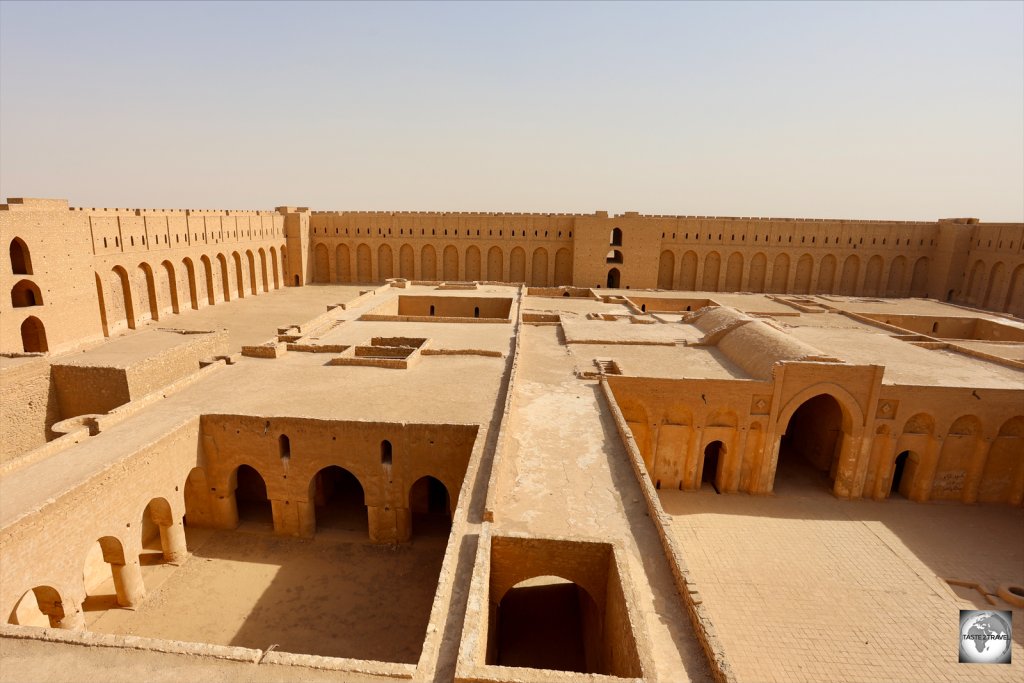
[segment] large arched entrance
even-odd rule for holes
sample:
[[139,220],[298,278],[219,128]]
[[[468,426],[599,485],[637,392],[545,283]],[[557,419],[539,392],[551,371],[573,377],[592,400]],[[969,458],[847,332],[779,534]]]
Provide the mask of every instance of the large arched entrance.
[[720,493],[721,491],[719,472],[720,471],[725,452],[725,447],[722,441],[717,440],[707,444],[704,450],[702,469],[700,480],[700,485],[701,489],[708,487],[716,493]]
[[363,487],[355,476],[347,470],[338,466],[329,466],[320,470],[313,478],[310,485],[310,495],[315,507],[316,531],[329,529],[359,532],[364,535],[368,534],[368,518]]
[[620,284],[620,273],[619,269],[615,268],[611,268],[608,272],[606,283],[607,288],[611,289],[615,289],[619,288]]
[[[908,471],[908,463],[918,463],[919,458],[909,450],[905,450],[896,457],[894,462],[892,478],[890,484],[889,497],[896,497],[909,498],[913,480],[912,471]],[[916,469],[912,464],[911,469]]]
[[442,535],[447,536],[451,529],[451,500],[446,486],[439,480],[431,476],[425,476],[417,480],[410,489],[409,498],[409,506],[411,514],[412,529],[413,535]]
[[812,488],[824,488],[832,489],[837,473],[840,452],[842,448],[844,416],[840,403],[830,394],[819,394],[805,401],[792,415],[780,440],[778,460],[773,489],[777,492],[795,492]]

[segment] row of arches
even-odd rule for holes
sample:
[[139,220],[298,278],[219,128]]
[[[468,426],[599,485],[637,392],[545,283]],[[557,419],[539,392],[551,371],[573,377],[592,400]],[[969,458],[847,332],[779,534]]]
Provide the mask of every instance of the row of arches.
[[1024,264],[1020,264],[1010,272],[1004,261],[998,261],[990,266],[980,259],[971,266],[963,291],[962,303],[988,310],[1008,312],[1020,316],[1024,316]]
[[136,530],[134,537],[117,533],[97,537],[82,556],[80,582],[76,592],[82,599],[80,604],[68,605],[66,601],[71,595],[63,596],[56,586],[45,584],[36,586],[24,593],[7,619],[7,623],[57,628],[82,628],[85,624],[85,614],[116,608],[137,608],[146,597],[146,568],[164,564],[180,564],[187,556],[188,552],[182,520],[176,517],[167,498],[157,497],[150,500],[137,517],[138,525],[127,524],[127,528]]
[[699,428],[685,409],[675,409],[658,424],[648,424],[646,409],[636,400],[628,399],[620,405],[656,488],[670,487],[687,490],[710,486],[719,492],[743,490],[760,493],[793,491],[810,483],[834,490],[837,495],[883,499],[897,494],[917,501],[938,500],[1019,504],[1024,497],[1024,415],[1005,419],[993,434],[987,434],[978,415],[963,415],[949,422],[941,435],[932,416],[924,412],[910,416],[897,433],[886,423],[870,434],[861,427],[861,415],[852,398],[839,393],[824,391],[805,397],[780,414],[776,428],[754,421],[741,430],[735,411],[714,411]]
[[734,252],[724,259],[716,250],[701,256],[691,249],[680,256],[675,252],[666,249],[660,254],[658,272],[658,288],[692,291],[739,291],[807,294],[838,294],[864,296],[927,296],[930,258],[921,257],[911,262],[901,254],[886,263],[881,255],[873,255],[863,264],[860,256],[851,253],[840,262],[835,255],[827,254],[817,260],[808,252],[794,259],[788,254],[780,253],[770,260],[768,255],[760,251],[748,259],[739,251]]
[[105,274],[95,273],[95,282],[103,331],[106,336],[125,328],[134,329],[144,320],[160,320],[162,316],[255,295],[284,286],[286,250],[282,245],[280,251],[275,247],[211,256],[203,254],[197,262],[188,256],[179,262],[166,260],[154,266],[144,261],[132,270],[118,264]]
[[560,248],[552,255],[545,247],[537,247],[530,255],[521,247],[515,247],[506,255],[501,247],[493,246],[485,252],[474,244],[462,251],[453,244],[436,249],[433,245],[424,245],[418,251],[410,244],[401,244],[396,253],[390,244],[380,244],[375,251],[365,242],[354,247],[344,243],[334,246],[333,254],[326,243],[317,243],[314,248],[313,277],[317,283],[342,282],[379,282],[394,277],[423,280],[525,282],[532,286],[570,285],[572,281],[572,254],[569,248]]

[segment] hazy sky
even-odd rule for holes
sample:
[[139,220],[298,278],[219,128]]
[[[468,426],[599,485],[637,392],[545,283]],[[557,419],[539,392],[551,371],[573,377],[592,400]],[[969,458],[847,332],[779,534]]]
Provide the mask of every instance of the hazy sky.
[[323,209],[551,211],[622,211],[699,215],[928,219],[972,215],[986,221],[1024,220],[1024,3],[563,3],[171,3],[1,2],[0,7],[0,196],[67,197],[77,206],[265,208],[288,203]]

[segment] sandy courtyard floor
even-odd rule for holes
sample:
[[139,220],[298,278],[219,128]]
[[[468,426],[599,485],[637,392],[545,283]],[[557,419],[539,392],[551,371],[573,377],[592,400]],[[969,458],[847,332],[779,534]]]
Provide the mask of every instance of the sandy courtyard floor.
[[311,541],[250,532],[189,530],[190,557],[180,568],[144,567],[149,596],[137,611],[117,609],[88,615],[90,631],[266,649],[272,644],[287,652],[416,664],[420,654],[445,548],[446,535],[416,537],[412,543],[388,547],[354,540],[347,534],[320,534]]

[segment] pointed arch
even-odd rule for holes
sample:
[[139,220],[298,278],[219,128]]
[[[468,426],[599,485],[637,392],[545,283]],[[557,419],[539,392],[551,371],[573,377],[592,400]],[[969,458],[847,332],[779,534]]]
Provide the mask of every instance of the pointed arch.
[[1000,290],[1002,283],[1005,268],[1003,262],[999,260],[991,269],[983,303],[981,304],[983,308],[989,309],[995,306],[995,296]]
[[819,270],[815,292],[822,294],[831,294],[834,290],[835,278],[837,263],[835,256],[832,254],[826,254],[822,259]]
[[675,254],[670,250],[663,250],[660,254],[657,284],[657,288],[668,290],[672,289],[674,277],[675,265]]
[[850,255],[845,260],[843,266],[839,294],[848,295],[856,295],[857,291],[857,281],[859,274],[859,258],[855,255]]
[[739,292],[742,288],[742,279],[744,263],[742,254],[739,252],[733,252],[729,257],[726,264],[725,287],[725,291],[732,292]]
[[448,281],[455,281],[459,280],[459,256],[458,249],[452,245],[447,245],[443,251],[443,272],[442,279]]
[[696,280],[698,261],[697,254],[693,251],[686,251],[681,260],[679,286],[680,289],[687,291],[694,291],[696,288]]
[[20,329],[22,341],[23,351],[27,353],[39,353],[48,351],[48,345],[44,326],[40,319],[34,316],[30,316],[22,322]]
[[164,295],[163,299],[168,300],[168,304],[163,306],[162,312],[171,312],[175,314],[180,314],[180,305],[178,295],[177,278],[174,266],[169,260],[165,260],[161,265],[160,293]]
[[572,284],[572,258],[571,251],[564,247],[557,250],[555,255],[554,278],[554,286],[564,286]]
[[504,259],[502,249],[496,246],[492,246],[488,252],[487,277],[489,281],[499,282],[504,280]]
[[473,245],[467,249],[465,257],[466,267],[465,279],[468,281],[478,281],[482,280],[481,254],[479,248]]
[[269,251],[269,258],[271,267],[273,282],[273,287],[275,290],[280,288],[281,284],[276,247],[271,247]]
[[721,267],[721,257],[717,251],[712,251],[705,256],[704,263],[704,267],[701,288],[702,291],[718,291],[718,284]]
[[183,266],[185,267],[189,298],[189,304],[192,309],[199,310],[199,294],[197,286],[197,277],[195,267],[191,258],[185,257],[182,262]]
[[1019,317],[1024,317],[1024,264],[1020,264],[1014,269],[1002,308],[1003,311],[1008,312]]
[[813,259],[811,255],[804,253],[798,260],[796,268],[795,279],[793,289],[793,293],[802,294],[809,294],[811,289],[811,280],[813,268]]
[[241,256],[236,250],[232,254],[232,259],[234,264],[235,278],[234,277],[235,292],[238,298],[245,298],[245,279],[243,273],[243,268]]
[[146,294],[148,301],[148,315],[139,316],[143,319],[147,318],[157,321],[160,319],[160,311],[156,278],[152,268],[148,263],[144,262],[139,265],[139,269],[143,274],[146,287]]
[[966,289],[964,291],[964,295],[967,303],[971,305],[976,305],[981,297],[984,277],[984,263],[979,259],[973,265],[970,272]]
[[881,293],[879,291],[883,264],[883,260],[881,256],[876,254],[869,259],[866,267],[863,290],[863,296],[877,296]]
[[777,293],[783,293],[787,292],[790,263],[790,259],[788,255],[784,253],[780,253],[776,257],[773,264],[770,291]]
[[9,247],[9,252],[12,274],[19,275],[32,275],[33,273],[31,258],[29,249],[25,241],[18,237],[14,237],[11,241]]
[[16,308],[42,306],[43,304],[43,299],[40,288],[34,282],[24,279],[19,281],[12,287],[11,294],[12,307]]
[[254,296],[258,295],[259,291],[257,280],[257,276],[255,264],[255,256],[251,249],[245,251],[246,257],[246,262],[248,269],[249,291]]
[[546,249],[542,247],[537,247],[533,252],[531,268],[531,285],[536,286],[543,287],[548,285],[548,253]]
[[329,256],[327,246],[323,243],[317,243],[314,249],[314,260],[313,283],[326,283],[330,282],[329,264]]
[[520,247],[514,247],[510,255],[509,281],[515,283],[525,283],[526,279],[526,268],[525,261],[526,257],[525,250]]
[[373,281],[372,266],[372,257],[370,248],[367,244],[363,243],[357,246],[356,255],[356,275],[357,282],[364,283],[369,283]]
[[420,270],[421,274],[421,279],[429,281],[435,281],[438,279],[437,272],[437,263],[436,252],[433,246],[428,244],[422,247],[420,256],[421,264]]
[[902,297],[905,295],[904,284],[906,265],[906,258],[902,255],[898,255],[891,262],[887,281],[886,290],[881,294],[891,297]]
[[381,244],[378,249],[378,281],[384,281],[394,277],[394,260],[392,248],[387,244]]
[[413,248],[408,244],[403,244],[399,251],[399,276],[405,279],[410,280],[415,279],[415,256]]
[[339,244],[336,249],[335,259],[336,263],[335,281],[345,283],[352,282],[352,277],[351,256],[349,247],[345,244]]
[[231,300],[231,294],[230,277],[226,255],[219,253],[217,255],[217,262],[219,269],[219,278],[221,286],[222,296],[222,300],[226,302]]
[[927,296],[928,288],[929,257],[920,257],[915,262],[912,273],[910,289],[910,296],[915,297],[923,297]]
[[765,285],[767,266],[767,258],[764,253],[759,252],[752,258],[751,262],[747,288],[750,292],[761,293],[765,291]]
[[258,251],[260,267],[259,270],[260,275],[259,280],[262,287],[262,292],[266,293],[270,291],[269,278],[267,263],[267,254],[264,248],[260,247]]

